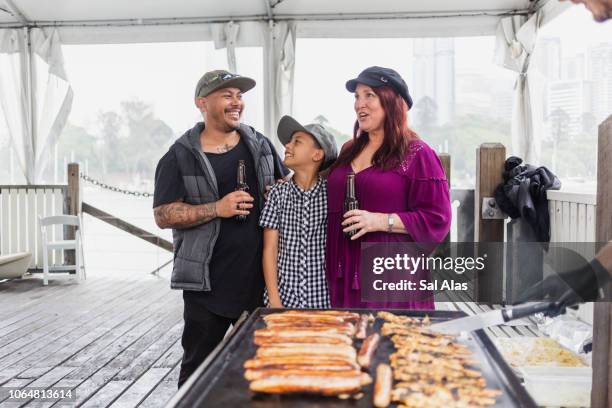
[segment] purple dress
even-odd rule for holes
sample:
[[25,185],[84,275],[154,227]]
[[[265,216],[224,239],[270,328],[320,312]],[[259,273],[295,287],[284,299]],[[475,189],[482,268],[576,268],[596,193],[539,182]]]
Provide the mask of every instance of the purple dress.
[[[368,167],[355,175],[356,191],[360,209],[372,212],[395,213],[400,217],[409,234],[380,232],[368,233],[358,240],[351,241],[343,235],[341,223],[343,219],[343,205],[345,196],[346,174],[351,171],[350,165],[343,165],[334,169],[328,176],[328,215],[326,261],[326,270],[329,286],[332,308],[385,308],[434,309],[433,294],[427,291],[415,291],[416,301],[413,296],[407,301],[391,301],[365,302],[361,300],[361,285],[359,271],[361,248],[361,242],[410,242],[437,243],[442,241],[450,230],[451,210],[449,187],[440,161],[436,153],[423,140],[415,140],[409,144],[405,158],[399,167],[385,171],[375,167]],[[430,272],[420,268],[412,278],[418,280],[425,279],[430,280]]]

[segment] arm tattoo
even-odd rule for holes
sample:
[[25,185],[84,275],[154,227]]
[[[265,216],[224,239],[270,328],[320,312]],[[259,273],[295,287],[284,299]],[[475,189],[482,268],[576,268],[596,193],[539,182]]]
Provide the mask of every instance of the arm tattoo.
[[179,229],[192,227],[209,222],[217,217],[216,206],[215,202],[199,205],[192,205],[181,202],[176,202],[168,204],[162,205],[154,209],[155,220],[158,226],[163,229],[168,228]]

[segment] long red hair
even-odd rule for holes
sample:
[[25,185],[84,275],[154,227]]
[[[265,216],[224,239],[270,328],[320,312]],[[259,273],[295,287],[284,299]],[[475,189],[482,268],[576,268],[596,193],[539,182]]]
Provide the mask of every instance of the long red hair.
[[[383,124],[384,134],[383,143],[375,153],[372,159],[372,165],[385,170],[399,166],[404,157],[407,145],[410,141],[418,139],[418,135],[408,127],[407,120],[408,107],[404,99],[389,86],[372,88],[378,97],[385,112],[384,126]],[[354,159],[365,147],[369,139],[368,133],[360,131],[358,120],[354,125],[354,132],[352,142],[340,152],[339,156],[333,167],[350,164]]]

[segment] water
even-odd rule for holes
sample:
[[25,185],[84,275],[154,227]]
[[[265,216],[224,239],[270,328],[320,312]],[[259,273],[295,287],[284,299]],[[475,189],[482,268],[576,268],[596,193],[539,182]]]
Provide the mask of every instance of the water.
[[[171,253],[89,215],[84,213],[83,218],[84,242],[86,267],[88,273],[101,273],[126,276],[137,276],[151,272],[173,258]],[[162,230],[157,227],[154,220],[152,206],[152,198],[140,198],[104,190],[94,187],[85,186],[82,192],[82,200],[86,203],[172,242],[171,230]],[[171,267],[167,266],[159,273],[163,276],[168,276]]]

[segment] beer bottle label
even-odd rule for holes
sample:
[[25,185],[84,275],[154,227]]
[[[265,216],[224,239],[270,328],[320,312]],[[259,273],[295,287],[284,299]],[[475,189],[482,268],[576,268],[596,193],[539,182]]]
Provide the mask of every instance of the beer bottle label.
[[[248,185],[246,182],[246,168],[244,160],[239,160],[237,171],[237,184],[236,191],[248,191]],[[247,220],[247,215],[240,214],[235,216],[235,220],[243,222]],[[242,202],[238,205],[243,204]]]

